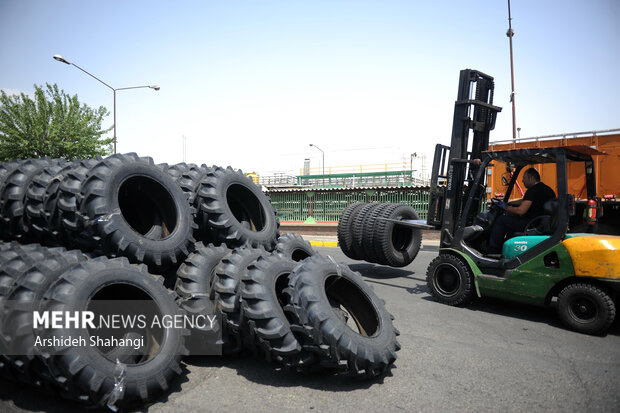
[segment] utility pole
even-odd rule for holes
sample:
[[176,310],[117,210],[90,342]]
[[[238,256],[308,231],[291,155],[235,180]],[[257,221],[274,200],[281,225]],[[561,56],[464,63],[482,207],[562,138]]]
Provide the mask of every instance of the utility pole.
[[511,15],[510,0],[508,0],[508,16],[509,26],[508,30],[506,34],[509,37],[510,53],[511,83],[511,91],[510,100],[512,104],[512,131],[513,141],[516,141],[517,135],[516,120],[515,97],[514,75],[513,54],[513,48],[512,39],[514,35],[514,32],[511,25]]

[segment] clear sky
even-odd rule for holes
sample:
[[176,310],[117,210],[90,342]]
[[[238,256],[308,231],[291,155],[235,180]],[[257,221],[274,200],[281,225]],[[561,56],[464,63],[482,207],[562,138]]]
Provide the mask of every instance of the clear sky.
[[[173,1],[0,0],[0,88],[6,91],[32,93],[34,84],[53,83],[92,107],[105,106],[112,112],[113,94],[108,88],[71,66],[52,60],[53,54],[59,54],[116,88],[157,84],[162,90],[144,89],[117,91],[117,121],[118,151],[151,156],[158,162],[176,163],[183,161],[183,135],[186,139],[186,161],[200,164],[228,166],[268,174],[275,172],[298,173],[307,157],[315,168],[321,164],[321,153],[310,142],[324,150],[326,166],[400,162],[414,152],[427,154],[430,164],[435,143],[449,144],[459,69],[474,68],[496,77],[495,104],[503,107],[490,140],[511,139],[510,77],[507,0],[263,1],[259,0]],[[517,118],[522,137],[620,127],[620,0],[512,0]],[[103,124],[112,126],[112,113]]]

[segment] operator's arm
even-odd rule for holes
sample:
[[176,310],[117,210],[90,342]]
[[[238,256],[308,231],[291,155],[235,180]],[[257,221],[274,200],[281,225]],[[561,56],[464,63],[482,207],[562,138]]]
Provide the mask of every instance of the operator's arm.
[[509,213],[517,215],[524,215],[529,209],[532,203],[532,201],[523,199],[516,205],[510,206],[510,205],[506,207],[506,211]]

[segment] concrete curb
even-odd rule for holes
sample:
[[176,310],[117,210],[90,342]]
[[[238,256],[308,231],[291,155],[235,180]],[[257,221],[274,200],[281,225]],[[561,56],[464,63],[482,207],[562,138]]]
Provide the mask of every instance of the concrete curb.
[[[338,241],[328,241],[322,240],[310,239],[310,237],[304,237],[304,239],[310,243],[314,247],[339,247]],[[439,240],[423,240],[422,242],[421,249],[428,250],[437,250],[439,247]]]
[[339,247],[339,245],[337,241],[323,241],[309,240],[311,246],[320,247]]

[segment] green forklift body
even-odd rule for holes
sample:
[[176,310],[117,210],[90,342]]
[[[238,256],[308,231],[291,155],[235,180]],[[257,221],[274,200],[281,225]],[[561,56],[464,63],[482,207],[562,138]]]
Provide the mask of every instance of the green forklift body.
[[547,235],[535,235],[533,236],[520,236],[508,239],[505,242],[502,249],[502,256],[507,259],[512,259],[531,248],[537,245],[550,237]]
[[[561,281],[575,275],[572,259],[562,243],[559,243],[512,270],[507,270],[502,274],[491,274],[485,273],[484,268],[480,269],[468,255],[454,249],[449,250],[460,255],[469,264],[473,274],[477,293],[479,297],[495,297],[525,303],[539,305],[545,305],[550,291]],[[515,243],[513,245],[526,245]],[[537,241],[542,242],[542,239]]]

